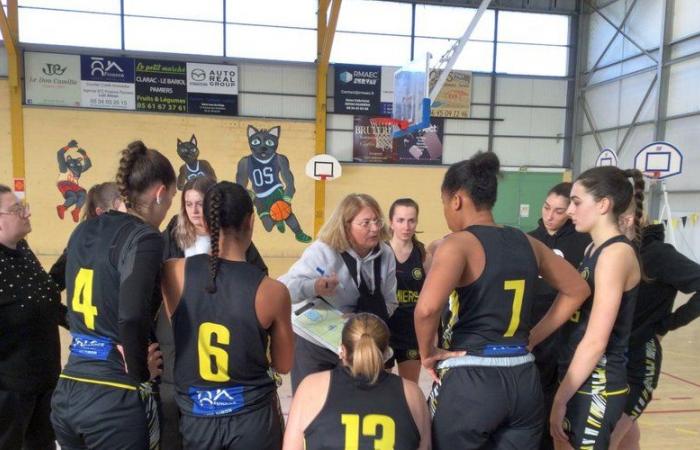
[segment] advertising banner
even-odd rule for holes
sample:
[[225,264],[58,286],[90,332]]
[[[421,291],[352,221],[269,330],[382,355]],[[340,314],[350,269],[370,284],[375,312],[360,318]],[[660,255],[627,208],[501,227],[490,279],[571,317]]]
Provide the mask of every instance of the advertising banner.
[[382,68],[378,66],[335,64],[334,103],[334,112],[338,114],[348,114],[374,116],[380,115],[381,83]]
[[368,116],[355,116],[353,130],[353,162],[367,163],[432,164],[442,164],[442,149],[444,118],[433,118],[429,127],[419,131],[397,138],[393,138],[393,125],[387,125]]
[[[446,81],[432,105],[431,110],[431,116],[435,117],[456,118],[469,118],[470,116],[472,73],[465,71],[456,71],[452,70],[449,74]],[[429,84],[431,88],[437,81],[441,72],[433,70],[430,74]]]
[[187,113],[187,94],[186,63],[169,61],[136,59],[135,64],[135,80],[136,110],[141,111],[176,113]]
[[187,98],[188,112],[196,114],[208,114],[234,116],[238,114],[238,67],[234,65],[187,63]]
[[47,53],[25,52],[25,97],[27,105],[42,105],[75,107],[80,106],[81,97],[80,68],[80,57],[76,55],[70,55]]
[[118,57],[82,55],[81,60],[81,107],[116,109],[135,110],[134,60],[130,58]]

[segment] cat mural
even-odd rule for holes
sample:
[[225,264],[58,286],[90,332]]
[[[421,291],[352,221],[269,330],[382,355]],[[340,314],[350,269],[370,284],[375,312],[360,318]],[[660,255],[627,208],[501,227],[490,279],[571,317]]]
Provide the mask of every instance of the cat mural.
[[92,163],[85,150],[79,147],[77,141],[71,140],[67,145],[58,150],[57,155],[58,168],[60,172],[57,187],[65,202],[56,206],[58,217],[63,221],[65,213],[70,207],[74,207],[71,213],[74,222],[79,222],[80,212],[85,203],[87,195],[86,190],[79,185],[79,180],[82,174],[92,167]]
[[177,179],[177,189],[182,190],[186,182],[192,179],[202,176],[206,176],[216,180],[216,175],[214,170],[208,161],[198,159],[199,153],[196,136],[193,134],[189,141],[181,141],[178,137],[177,142],[177,152],[184,163],[179,169],[179,173]]
[[288,157],[276,152],[281,131],[279,125],[270,129],[258,129],[248,124],[247,133],[251,155],[245,156],[238,163],[236,178],[236,182],[246,188],[250,179],[252,187],[251,193],[258,214],[266,231],[270,231],[276,226],[279,232],[285,232],[285,224],[292,230],[297,241],[307,243],[311,241],[311,237],[304,233],[291,207],[291,202],[295,192],[294,178],[290,169]]

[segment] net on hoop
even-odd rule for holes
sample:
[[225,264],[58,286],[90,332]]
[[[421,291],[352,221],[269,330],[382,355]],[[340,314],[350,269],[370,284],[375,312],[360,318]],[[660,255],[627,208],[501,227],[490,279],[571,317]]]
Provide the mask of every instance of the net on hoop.
[[394,127],[397,127],[403,130],[408,127],[408,121],[386,117],[369,118],[373,134],[374,134],[376,141],[375,145],[377,149],[386,150],[391,150],[393,146],[393,135]]

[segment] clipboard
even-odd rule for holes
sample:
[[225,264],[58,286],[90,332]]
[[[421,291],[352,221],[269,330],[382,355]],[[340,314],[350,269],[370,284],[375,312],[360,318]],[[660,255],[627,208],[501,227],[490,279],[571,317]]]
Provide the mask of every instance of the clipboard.
[[342,331],[347,319],[343,317],[342,313],[336,309],[322,297],[316,297],[297,310],[292,313],[292,324],[294,332],[300,336],[320,346],[328,349],[338,354],[342,339]]

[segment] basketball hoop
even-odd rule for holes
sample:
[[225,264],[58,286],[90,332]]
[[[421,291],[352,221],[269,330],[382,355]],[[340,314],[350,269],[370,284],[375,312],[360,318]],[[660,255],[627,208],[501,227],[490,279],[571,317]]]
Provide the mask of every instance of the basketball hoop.
[[652,174],[651,178],[655,180],[658,180],[660,177],[660,171],[653,171]]
[[397,127],[404,131],[409,125],[407,120],[398,119],[389,117],[376,117],[369,119],[370,124],[374,129],[374,133],[376,141],[376,148],[386,151],[392,150],[393,146],[393,127]]
[[397,119],[390,117],[378,117],[374,118],[370,118],[370,123],[374,126],[397,126],[399,129],[404,130],[408,128],[409,124],[408,120]]
[[315,180],[320,181],[331,181],[341,176],[342,172],[342,168],[337,159],[330,155],[326,154],[319,154],[321,155],[316,155],[307,162],[305,170],[306,175]]

